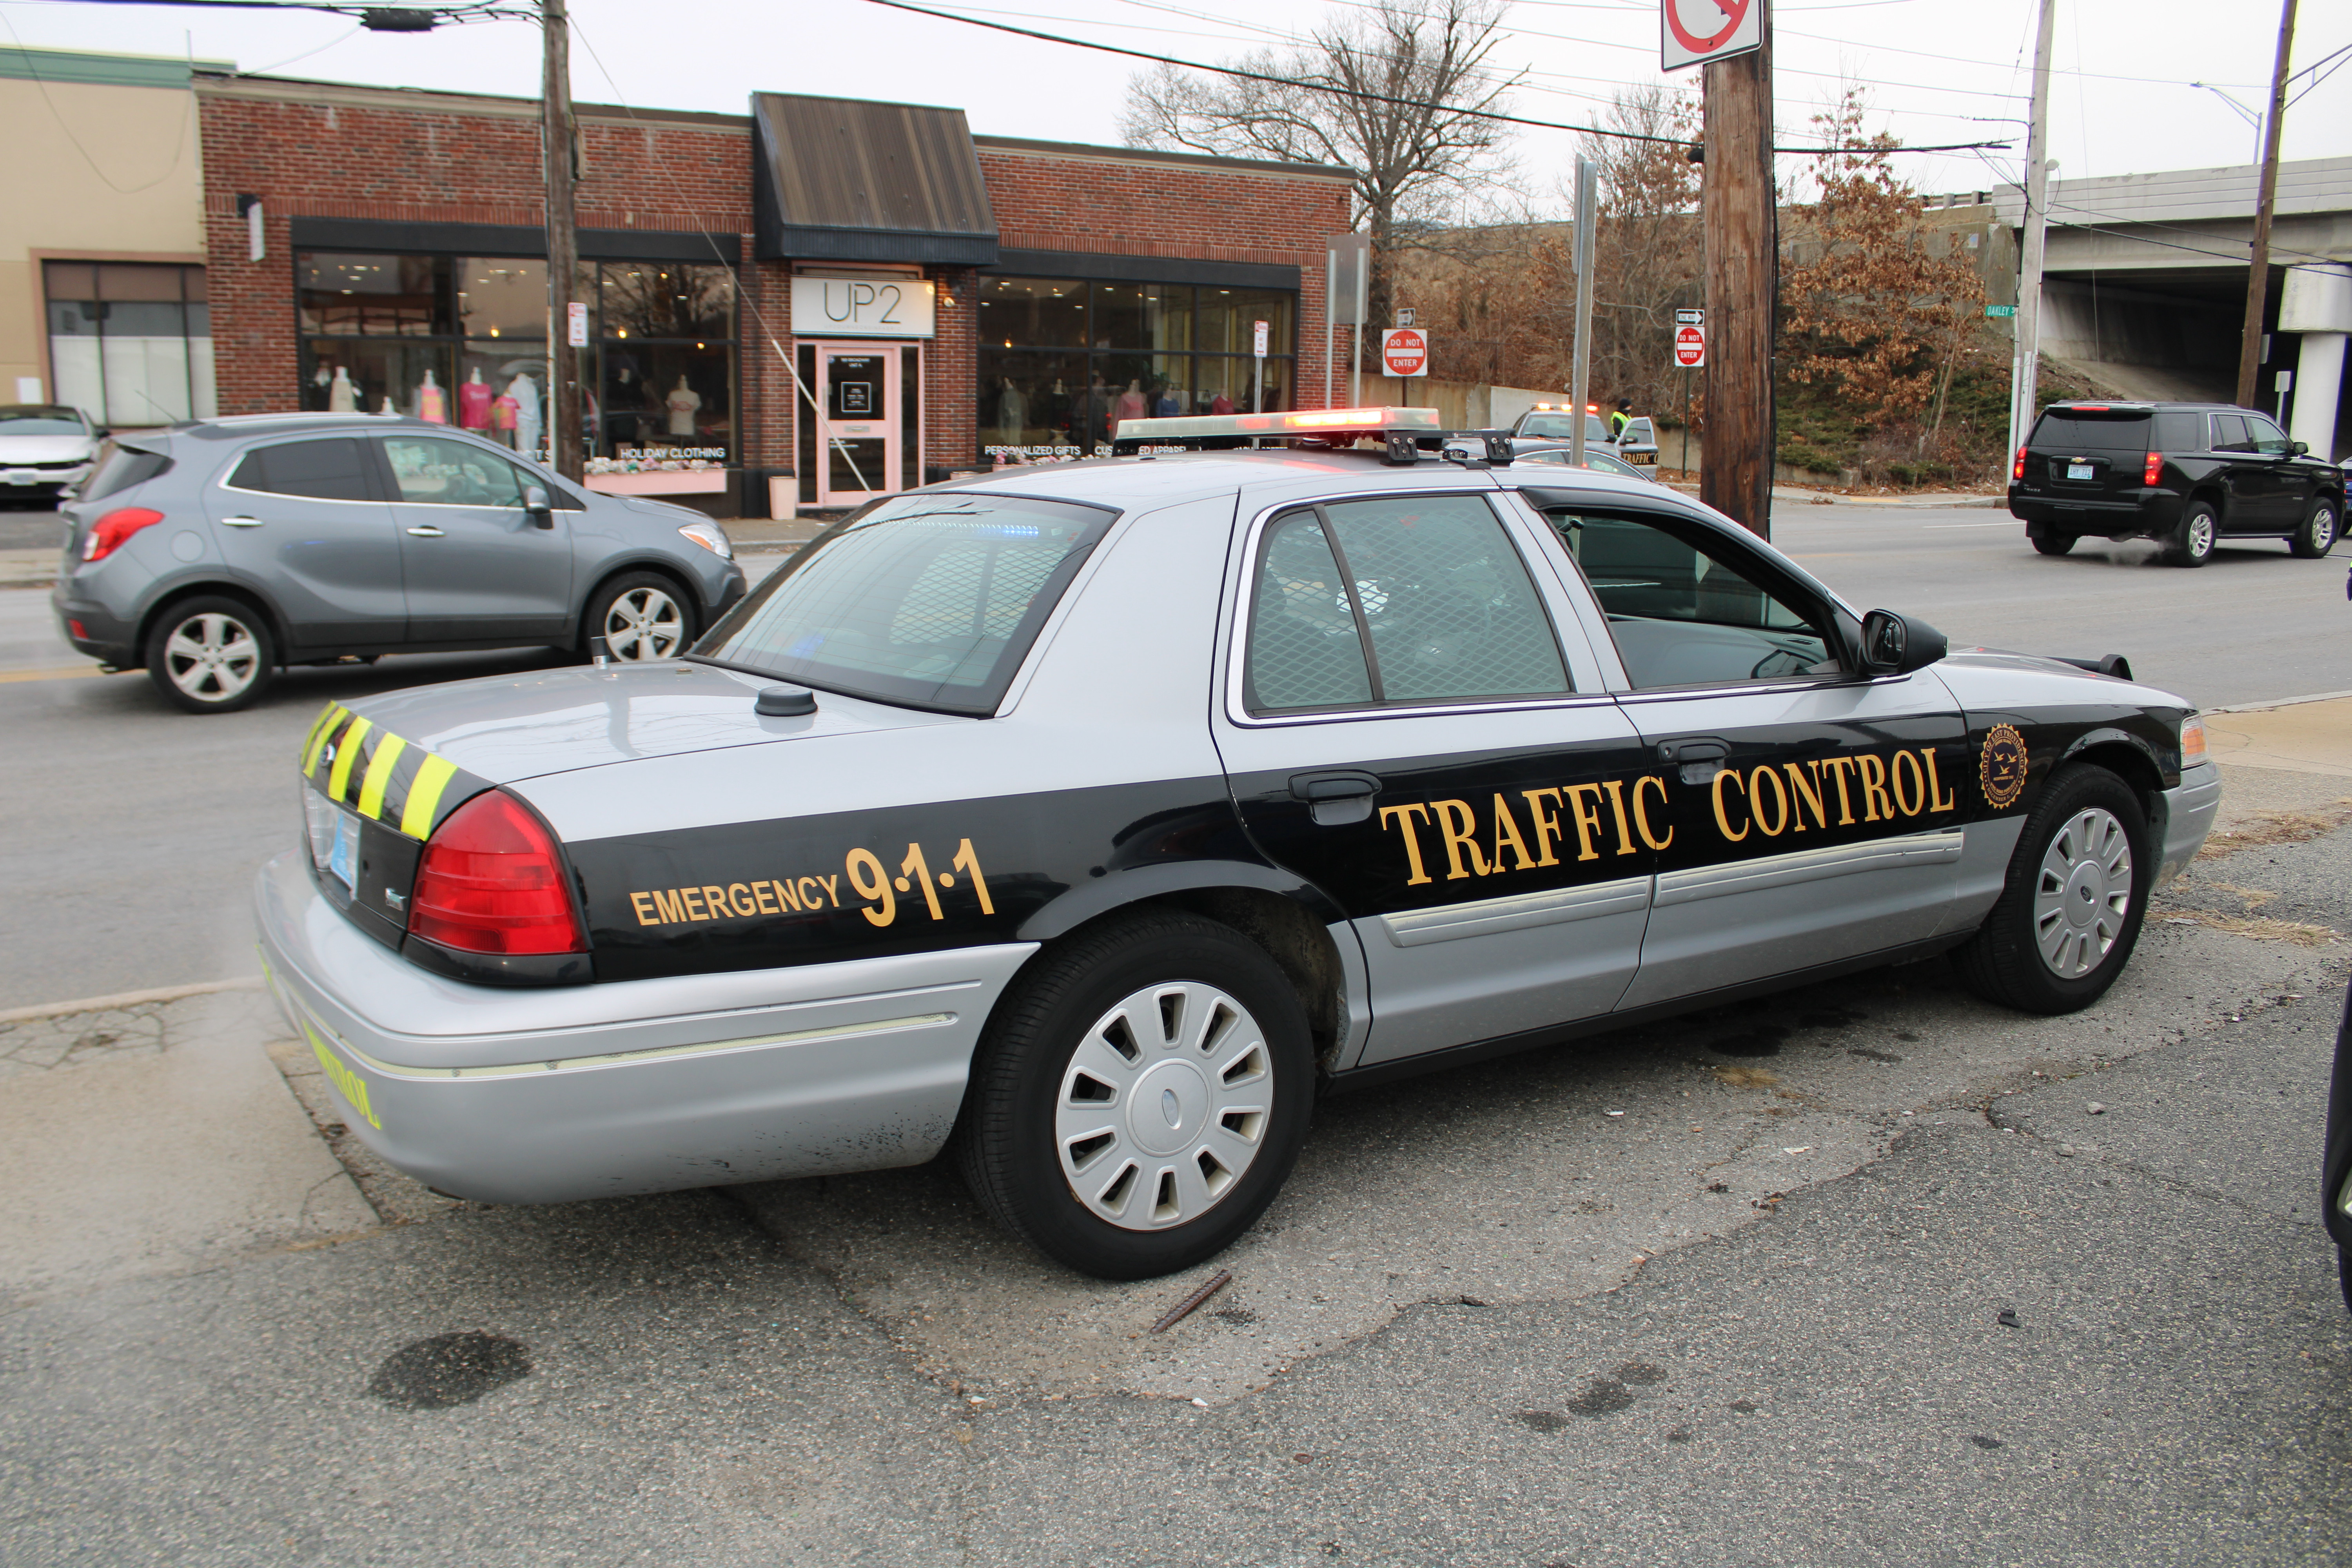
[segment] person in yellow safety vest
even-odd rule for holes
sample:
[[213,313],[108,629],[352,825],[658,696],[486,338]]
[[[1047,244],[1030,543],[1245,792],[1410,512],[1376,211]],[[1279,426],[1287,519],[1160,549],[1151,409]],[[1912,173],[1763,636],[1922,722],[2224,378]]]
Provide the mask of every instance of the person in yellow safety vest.
[[1632,405],[1630,399],[1620,399],[1608,420],[1609,437],[1612,442],[1620,442],[1633,421],[1630,412]]

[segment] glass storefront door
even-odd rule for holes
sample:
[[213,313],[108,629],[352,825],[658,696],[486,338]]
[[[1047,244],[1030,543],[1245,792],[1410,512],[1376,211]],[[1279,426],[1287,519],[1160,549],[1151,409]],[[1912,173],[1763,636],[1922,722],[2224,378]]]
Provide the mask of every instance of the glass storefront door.
[[816,504],[826,507],[856,506],[877,495],[898,491],[904,467],[901,356],[896,344],[870,342],[815,344],[816,384],[812,390],[820,410]]

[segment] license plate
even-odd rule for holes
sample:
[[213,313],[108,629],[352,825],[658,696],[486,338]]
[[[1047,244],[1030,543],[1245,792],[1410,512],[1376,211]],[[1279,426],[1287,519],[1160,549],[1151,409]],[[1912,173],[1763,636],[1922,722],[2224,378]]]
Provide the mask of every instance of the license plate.
[[356,854],[360,827],[358,819],[351,814],[340,811],[335,815],[334,835],[327,863],[327,868],[349,891],[354,888]]
[[2094,479],[2094,466],[2089,463],[2069,463],[2067,466],[2066,478],[2071,480],[2088,480]]

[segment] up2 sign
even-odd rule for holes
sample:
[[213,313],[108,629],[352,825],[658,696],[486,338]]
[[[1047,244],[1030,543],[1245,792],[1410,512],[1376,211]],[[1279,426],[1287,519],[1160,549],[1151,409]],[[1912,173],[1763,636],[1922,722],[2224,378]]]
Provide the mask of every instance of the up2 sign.
[[791,279],[792,331],[795,337],[808,339],[858,337],[931,339],[935,334],[934,283],[919,278],[850,277],[795,276]]
[[1661,14],[1662,69],[1672,71],[1759,49],[1762,46],[1767,0],[1659,0]]

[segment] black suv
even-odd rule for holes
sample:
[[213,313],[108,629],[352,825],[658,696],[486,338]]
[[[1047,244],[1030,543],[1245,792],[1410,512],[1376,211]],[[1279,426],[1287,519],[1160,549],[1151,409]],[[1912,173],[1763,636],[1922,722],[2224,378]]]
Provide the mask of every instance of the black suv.
[[2147,538],[2165,542],[2168,561],[2186,567],[2204,564],[2221,538],[2285,538],[2296,557],[2323,558],[2335,542],[2344,501],[2344,472],[2285,437],[2271,417],[2235,405],[2179,403],[2070,403],[2046,406],[2015,458],[2008,496],[2011,513],[2023,521],[2037,552],[2063,555],[2079,537]]

